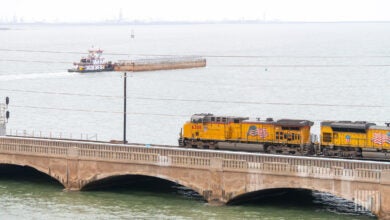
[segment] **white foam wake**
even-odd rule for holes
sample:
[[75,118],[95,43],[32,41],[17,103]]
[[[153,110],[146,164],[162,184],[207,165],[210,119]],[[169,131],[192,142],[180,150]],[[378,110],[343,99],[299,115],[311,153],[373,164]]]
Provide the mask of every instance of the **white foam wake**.
[[60,72],[56,72],[54,73],[38,73],[20,74],[12,74],[0,75],[0,81],[12,81],[16,80],[33,79],[55,78],[58,78],[72,76],[76,75],[78,73]]

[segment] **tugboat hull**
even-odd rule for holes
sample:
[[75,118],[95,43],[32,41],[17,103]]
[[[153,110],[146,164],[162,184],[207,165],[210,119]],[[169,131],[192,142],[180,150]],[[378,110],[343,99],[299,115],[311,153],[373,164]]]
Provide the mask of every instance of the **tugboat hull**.
[[106,72],[115,70],[112,68],[106,68],[108,69],[91,70],[84,70],[72,69],[68,69],[68,72],[76,72],[80,73],[95,72]]

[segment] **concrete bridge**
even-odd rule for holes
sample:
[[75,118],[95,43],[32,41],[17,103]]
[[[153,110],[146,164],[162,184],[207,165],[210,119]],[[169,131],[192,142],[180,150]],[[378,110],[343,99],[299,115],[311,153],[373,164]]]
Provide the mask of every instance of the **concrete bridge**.
[[94,142],[88,142],[16,137],[0,137],[0,164],[9,164],[31,167],[56,179],[68,190],[79,190],[97,181],[112,177],[127,175],[142,175],[156,177],[174,182],[192,189],[204,197],[209,203],[224,204],[242,195],[262,190],[282,188],[292,188],[314,190],[330,193],[354,202],[361,208],[369,210],[381,219],[390,219],[390,163],[382,162],[285,156],[251,153],[229,152],[189,149],[180,149],[167,146],[124,145]]

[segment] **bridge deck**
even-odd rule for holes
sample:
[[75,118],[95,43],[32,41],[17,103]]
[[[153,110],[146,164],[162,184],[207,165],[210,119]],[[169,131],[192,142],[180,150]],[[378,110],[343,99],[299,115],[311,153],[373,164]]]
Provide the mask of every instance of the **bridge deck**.
[[390,170],[390,162],[385,162],[338,159],[334,158],[312,157],[280,155],[275,155],[260,153],[239,152],[195,149],[179,148],[174,146],[158,145],[128,144],[117,144],[89,141],[78,141],[51,139],[47,139],[16,137],[0,137],[0,152],[4,153],[9,152],[60,157],[66,157],[70,155],[80,158],[92,160],[98,160],[121,161],[126,162],[135,161],[144,163],[174,166],[194,166],[207,169],[211,167],[211,158],[218,158],[222,159],[222,167],[224,170],[229,169],[255,172],[259,171],[263,172],[267,171],[285,175],[288,174],[296,175],[298,173],[303,173],[323,178],[328,177],[350,178],[376,182],[380,181],[380,173],[384,170]]

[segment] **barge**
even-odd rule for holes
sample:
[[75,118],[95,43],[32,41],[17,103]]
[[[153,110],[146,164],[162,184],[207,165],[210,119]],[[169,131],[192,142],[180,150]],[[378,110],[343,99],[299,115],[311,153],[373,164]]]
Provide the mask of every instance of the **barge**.
[[204,67],[206,66],[206,59],[201,57],[187,56],[178,56],[154,58],[141,59],[127,60],[119,60],[118,62],[114,63],[110,61],[106,62],[102,56],[103,50],[99,49],[89,49],[87,57],[82,57],[79,62],[74,63],[75,68],[71,69],[68,69],[68,72],[78,72],[82,73],[87,72],[119,71],[130,71],[134,72],[141,71],[150,71],[163,70],[182,69]]
[[135,72],[140,71],[152,71],[161,70],[184,69],[189,68],[206,67],[206,59],[201,57],[194,57],[186,56],[184,57],[175,57],[163,58],[145,59],[125,60],[121,60],[114,64],[114,71],[131,71]]

